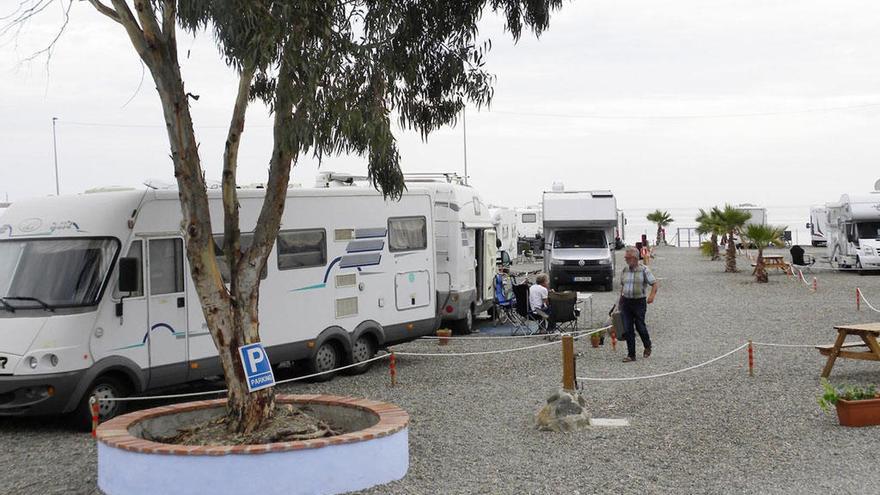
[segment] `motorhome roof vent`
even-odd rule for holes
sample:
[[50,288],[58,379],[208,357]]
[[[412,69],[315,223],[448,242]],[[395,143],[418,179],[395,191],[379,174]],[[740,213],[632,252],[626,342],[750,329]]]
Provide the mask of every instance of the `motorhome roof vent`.
[[564,183],[560,181],[557,181],[553,183],[552,187],[552,191],[555,192],[564,192]]
[[84,191],[84,194],[90,194],[111,192],[128,191],[135,190],[134,188],[125,186],[105,186],[103,187],[97,187],[88,189]]

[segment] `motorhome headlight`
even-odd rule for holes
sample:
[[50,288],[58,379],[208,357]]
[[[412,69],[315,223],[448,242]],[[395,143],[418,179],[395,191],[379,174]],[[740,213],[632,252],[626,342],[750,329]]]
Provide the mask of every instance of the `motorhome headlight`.
[[31,356],[27,358],[27,362],[28,366],[32,369],[36,369],[38,364],[38,360],[35,356]]
[[51,367],[55,367],[59,364],[59,359],[57,355],[53,354],[48,354],[48,360]]
[[598,262],[599,265],[609,265],[611,264],[611,260],[610,258],[606,258],[604,259],[600,259]]
[[552,258],[550,261],[550,264],[553,265],[563,265],[565,260]]

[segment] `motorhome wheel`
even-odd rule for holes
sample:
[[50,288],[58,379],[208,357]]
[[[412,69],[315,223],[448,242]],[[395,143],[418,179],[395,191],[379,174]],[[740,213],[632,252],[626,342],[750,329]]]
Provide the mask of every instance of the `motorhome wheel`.
[[609,281],[604,284],[604,289],[606,292],[610,292],[613,291],[613,281]]
[[[361,335],[354,343],[352,350],[352,359],[354,363],[370,360],[376,354],[376,348],[372,338],[368,335]],[[366,372],[370,367],[372,363],[368,363],[357,366],[348,369],[349,374],[360,374]]]
[[459,320],[455,320],[452,325],[452,329],[455,333],[464,335],[471,334],[473,330],[473,309],[469,307],[465,318]]
[[89,387],[80,402],[73,416],[76,426],[85,431],[90,431],[92,424],[92,414],[89,401],[93,395],[98,399],[99,422],[104,422],[124,412],[126,402],[106,401],[99,400],[122,398],[128,396],[128,388],[119,380],[111,376],[104,375],[97,378]]
[[[336,346],[331,342],[324,342],[316,351],[311,360],[310,369],[310,373],[319,373],[329,371],[338,367],[340,363],[340,355]],[[327,373],[312,378],[316,381],[326,381],[332,379],[334,373]]]

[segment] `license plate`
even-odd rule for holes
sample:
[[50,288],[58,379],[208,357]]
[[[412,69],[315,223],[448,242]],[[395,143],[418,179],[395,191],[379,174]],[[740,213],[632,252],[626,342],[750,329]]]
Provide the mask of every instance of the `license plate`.
[[573,277],[573,281],[576,282],[589,282],[591,281],[591,277],[579,276],[580,277],[576,276],[577,277]]

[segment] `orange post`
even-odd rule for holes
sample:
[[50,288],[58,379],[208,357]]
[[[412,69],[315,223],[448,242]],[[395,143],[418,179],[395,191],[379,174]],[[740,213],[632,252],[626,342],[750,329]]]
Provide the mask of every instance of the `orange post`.
[[610,333],[612,346],[612,350],[616,351],[616,345],[617,341],[616,332],[612,327],[612,331]]
[[860,288],[857,287],[856,290],[856,305],[857,311],[860,311],[860,301],[861,299]]
[[99,409],[98,405],[97,400],[93,395],[89,400],[91,413],[92,413],[92,426],[91,435],[94,439],[96,436],[96,431],[98,426],[99,420]]
[[812,288],[813,291],[817,291],[818,286],[817,279],[814,275],[813,279]]
[[748,357],[749,377],[753,377],[754,358],[753,347],[753,343],[751,339],[749,339],[748,344]]
[[395,354],[391,351],[390,358],[390,363],[389,367],[390,369],[391,385],[392,387],[396,385],[396,358]]

